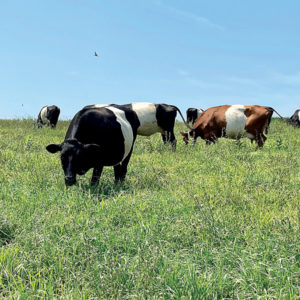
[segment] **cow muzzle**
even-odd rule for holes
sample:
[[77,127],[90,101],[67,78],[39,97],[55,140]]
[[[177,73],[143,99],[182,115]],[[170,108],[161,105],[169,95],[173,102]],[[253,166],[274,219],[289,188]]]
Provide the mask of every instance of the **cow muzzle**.
[[76,182],[76,178],[71,176],[66,176],[65,179],[65,185],[68,187],[74,185]]

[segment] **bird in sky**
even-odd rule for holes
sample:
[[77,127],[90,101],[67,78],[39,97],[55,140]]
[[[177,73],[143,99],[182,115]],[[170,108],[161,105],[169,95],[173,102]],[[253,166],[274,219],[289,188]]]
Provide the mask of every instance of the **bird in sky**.
[[94,56],[96,56],[97,58],[98,55],[96,51],[95,50]]

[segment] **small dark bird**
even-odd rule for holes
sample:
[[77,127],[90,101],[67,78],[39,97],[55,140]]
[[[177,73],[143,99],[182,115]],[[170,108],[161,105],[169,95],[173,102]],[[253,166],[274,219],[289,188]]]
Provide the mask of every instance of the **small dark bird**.
[[95,50],[94,56],[98,56],[97,52]]

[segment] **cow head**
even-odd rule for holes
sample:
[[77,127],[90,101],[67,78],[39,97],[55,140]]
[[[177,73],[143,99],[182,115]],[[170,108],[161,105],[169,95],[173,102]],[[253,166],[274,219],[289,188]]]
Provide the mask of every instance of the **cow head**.
[[78,140],[74,139],[65,140],[62,144],[51,144],[46,147],[46,150],[51,153],[60,152],[61,156],[61,161],[65,176],[65,182],[66,186],[70,186],[76,184],[76,175],[84,175],[90,168],[94,167],[99,162],[101,153],[101,149],[99,145],[95,144],[81,144]]
[[195,132],[192,128],[192,130],[188,132],[180,132],[180,133],[183,137],[183,142],[184,140],[185,144],[188,144],[189,142],[189,137],[193,138],[194,140],[195,136]]
[[190,143],[189,142],[189,132],[181,132],[179,133],[183,136],[183,140],[185,143],[186,144]]

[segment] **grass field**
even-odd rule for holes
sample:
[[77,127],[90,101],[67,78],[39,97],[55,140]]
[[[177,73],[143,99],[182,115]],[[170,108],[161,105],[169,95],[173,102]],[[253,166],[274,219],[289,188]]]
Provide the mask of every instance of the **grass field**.
[[77,185],[66,190],[59,155],[52,155],[45,150],[46,144],[63,142],[68,122],[59,122],[56,131],[49,128],[33,129],[33,120],[0,120],[0,298],[123,299],[216,299],[229,298],[300,299],[299,197],[300,187],[300,130],[287,125],[280,120],[273,119],[267,141],[263,149],[256,151],[256,146],[245,139],[238,142],[221,138],[217,144],[209,146],[199,139],[197,145],[184,145],[179,135],[179,130],[185,128],[182,123],[176,124],[177,152],[173,153],[170,147],[163,146],[159,135],[137,138],[126,179],[123,184],[114,187],[113,168],[105,168],[97,188],[89,188],[91,172],[79,178]]

